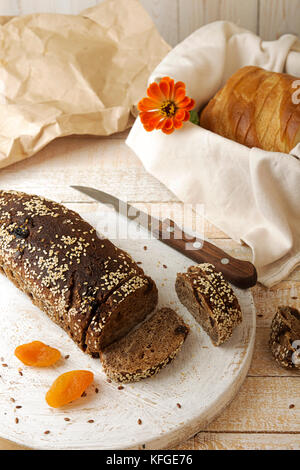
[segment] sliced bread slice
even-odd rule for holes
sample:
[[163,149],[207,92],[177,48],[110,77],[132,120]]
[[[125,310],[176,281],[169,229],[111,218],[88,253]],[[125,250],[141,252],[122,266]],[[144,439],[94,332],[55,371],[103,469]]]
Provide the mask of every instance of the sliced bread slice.
[[114,381],[121,383],[134,382],[150,377],[156,374],[164,367],[173,360],[181,348],[189,332],[189,328],[179,316],[171,308],[163,308],[154,314],[137,328],[133,330],[126,336],[104,349],[100,354],[100,358],[105,372],[108,377]]
[[145,275],[139,275],[131,278],[123,284],[111,294],[107,301],[98,308],[86,332],[85,343],[87,348],[86,352],[96,357],[100,356],[98,352],[124,336],[132,329],[142,322],[155,309],[158,299],[158,292],[154,281]]
[[277,311],[272,321],[271,328],[270,339],[269,343],[273,356],[278,364],[285,368],[289,369],[300,370],[300,313],[297,309],[287,306],[279,306]]
[[200,265],[189,267],[186,273],[178,273],[175,286],[178,297],[181,302],[189,311],[210,337],[212,342],[215,346],[219,346],[231,337],[234,329],[242,320],[242,315],[240,306],[238,300],[231,287],[220,272],[216,271],[215,266],[205,263]]

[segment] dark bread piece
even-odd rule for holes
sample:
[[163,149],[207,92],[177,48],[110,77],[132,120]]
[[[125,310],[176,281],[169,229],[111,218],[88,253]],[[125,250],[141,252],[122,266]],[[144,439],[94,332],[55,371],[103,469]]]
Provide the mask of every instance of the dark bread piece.
[[[153,306],[156,305],[158,296],[157,289],[153,281],[149,277],[137,275],[129,279],[116,290],[111,295],[105,303],[101,305],[98,311],[93,318],[86,333],[86,338],[87,352],[94,355],[111,343],[121,338],[136,325],[145,319],[148,314],[153,310]],[[103,335],[103,327],[108,324],[108,326],[105,331],[105,335]],[[131,301],[134,294],[134,302]]]
[[208,263],[204,263],[196,266],[189,267],[186,273],[178,273],[176,280],[175,287],[178,297],[181,302],[189,311],[210,337],[214,346],[219,346],[231,337],[234,329],[242,320],[242,315],[239,303],[231,287],[220,272],[216,271],[214,266]]
[[109,378],[117,382],[124,383],[138,381],[142,379],[150,377],[156,374],[164,367],[172,361],[180,350],[189,332],[189,328],[177,314],[169,308],[163,308],[155,313],[142,324],[120,340],[112,344],[100,353],[100,358],[105,372]]
[[272,321],[271,326],[270,340],[269,343],[273,356],[278,364],[284,368],[291,369],[300,370],[300,313],[297,309],[287,306],[279,306],[277,311]]
[[[157,300],[157,291],[154,283],[145,276],[143,271],[132,259],[129,255],[106,239],[99,238],[95,230],[76,213],[55,202],[37,196],[11,191],[0,191],[0,269],[16,286],[29,295],[33,303],[46,312],[50,319],[62,327],[82,349],[86,349],[85,335],[91,321],[112,293],[134,276],[147,279],[152,288],[144,292],[147,307],[145,312],[139,312],[141,318],[135,317],[135,321],[140,321],[155,308]],[[126,327],[133,324],[124,317],[119,322],[115,322],[115,337],[119,337],[118,330],[126,331]],[[135,304],[135,292],[132,291],[129,303]],[[102,332],[102,338],[104,338],[108,321]],[[109,337],[113,342],[114,334],[110,330]]]

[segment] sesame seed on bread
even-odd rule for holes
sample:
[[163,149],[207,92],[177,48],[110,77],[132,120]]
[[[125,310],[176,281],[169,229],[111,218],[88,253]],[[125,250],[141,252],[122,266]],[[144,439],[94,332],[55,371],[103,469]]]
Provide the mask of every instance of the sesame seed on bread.
[[175,287],[178,297],[181,302],[190,312],[210,337],[214,346],[219,346],[230,338],[235,328],[242,320],[242,314],[238,300],[231,287],[220,272],[216,271],[215,267],[208,262],[188,268],[186,273],[178,273],[176,280]]
[[[0,271],[31,298],[32,302],[48,314],[50,319],[62,327],[82,349],[86,350],[86,332],[92,320],[115,291],[132,278],[138,277],[150,283],[149,279],[129,255],[108,240],[98,236],[95,229],[76,213],[60,204],[41,197],[14,191],[6,191],[0,190]],[[144,289],[144,303],[148,305],[148,313],[156,307],[157,298],[154,294],[155,286],[152,291]],[[135,294],[133,291],[128,305],[134,306]],[[102,340],[109,325],[109,319],[102,330]],[[114,334],[110,331],[109,336],[113,342]],[[116,321],[116,338],[118,336]]]
[[104,349],[100,354],[100,358],[105,372],[111,380],[122,383],[135,382],[153,376],[173,360],[181,348],[189,332],[189,328],[179,316],[171,308],[162,308],[154,314],[126,336]]
[[281,366],[288,369],[300,370],[300,312],[295,308],[287,306],[279,306],[277,311],[274,316],[271,325],[271,330],[269,343],[272,354],[277,363]]

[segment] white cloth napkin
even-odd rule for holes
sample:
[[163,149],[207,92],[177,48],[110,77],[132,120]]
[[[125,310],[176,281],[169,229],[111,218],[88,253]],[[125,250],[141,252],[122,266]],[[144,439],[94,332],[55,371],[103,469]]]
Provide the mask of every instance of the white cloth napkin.
[[[253,254],[253,262],[257,269],[259,282],[269,287],[284,279],[300,262],[300,160],[300,145],[293,149],[291,155],[265,151],[255,148],[250,149],[188,122],[179,130],[168,136],[157,130],[147,133],[138,117],[127,139],[128,145],[142,161],[146,170],[162,182],[185,203],[203,204],[206,218],[236,241],[245,243],[251,247]],[[196,110],[204,105],[237,69],[246,65],[257,65],[269,70],[289,73],[300,78],[300,42],[295,35],[285,35],[275,41],[263,41],[256,35],[231,23],[221,21],[206,25],[195,32],[172,50],[152,73],[149,83],[166,76],[185,82],[188,95],[196,100]]]

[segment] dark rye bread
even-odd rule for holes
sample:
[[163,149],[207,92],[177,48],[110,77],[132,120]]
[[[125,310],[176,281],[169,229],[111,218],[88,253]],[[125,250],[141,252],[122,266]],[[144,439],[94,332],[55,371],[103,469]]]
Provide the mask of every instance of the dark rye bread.
[[[153,285],[149,277],[137,275],[129,279],[113,292],[105,303],[101,305],[99,309],[93,317],[87,330],[86,337],[87,352],[94,355],[112,342],[121,338],[132,328],[139,323],[141,316],[140,312],[151,312],[156,301],[157,297],[157,292]],[[108,327],[105,331],[105,336],[103,336],[103,329],[108,323]],[[131,301],[134,294],[134,302]],[[126,319],[126,322],[121,320]]]
[[163,308],[154,314],[137,328],[133,330],[126,336],[104,349],[100,354],[101,361],[105,372],[108,377],[114,381],[121,383],[136,382],[154,375],[173,360],[181,348],[189,332],[189,328],[179,316],[174,311],[169,308]]
[[[154,283],[132,259],[129,255],[114,245],[108,240],[97,236],[96,230],[76,213],[59,204],[41,197],[12,191],[0,191],[0,269],[16,286],[29,295],[33,303],[46,312],[49,317],[69,334],[82,350],[86,349],[85,333],[96,314],[101,322],[100,310],[104,304],[109,305],[109,296],[132,278],[140,277],[148,287],[144,291],[144,308],[138,307],[134,312],[134,321],[123,314],[118,320],[118,308],[114,309],[102,330],[102,340],[108,330],[109,342],[119,337],[119,328],[124,334],[137,322],[141,321],[155,308],[157,301],[157,290]],[[134,306],[136,293],[133,288],[126,303]],[[113,322],[115,330],[111,332],[110,322]],[[97,350],[94,355],[100,354]]]
[[289,369],[300,370],[300,313],[297,309],[287,306],[279,306],[271,324],[271,330],[269,343],[272,354],[278,364],[283,367]]
[[204,263],[196,266],[189,267],[186,273],[178,273],[177,275],[175,287],[178,297],[181,302],[189,311],[210,337],[214,346],[219,346],[231,337],[234,329],[242,320],[242,315],[239,303],[231,287],[224,278],[221,272],[216,271],[214,266],[208,263]]

